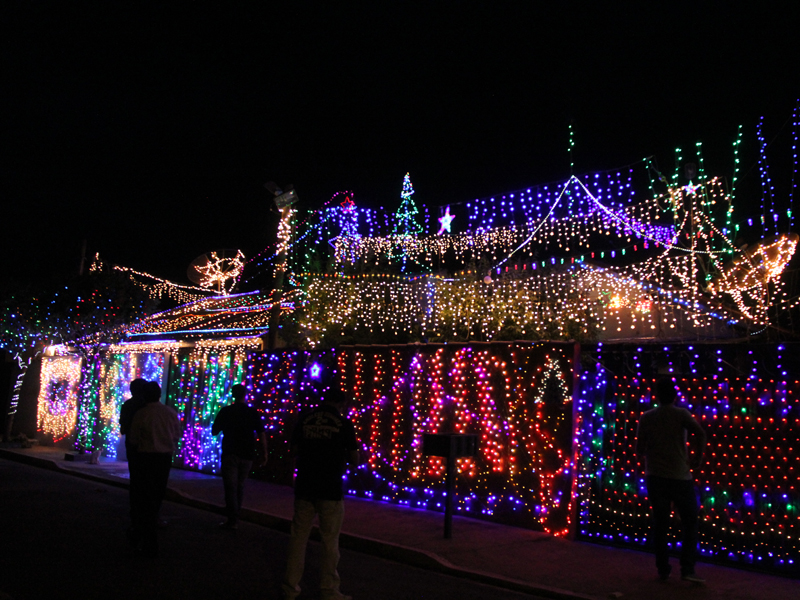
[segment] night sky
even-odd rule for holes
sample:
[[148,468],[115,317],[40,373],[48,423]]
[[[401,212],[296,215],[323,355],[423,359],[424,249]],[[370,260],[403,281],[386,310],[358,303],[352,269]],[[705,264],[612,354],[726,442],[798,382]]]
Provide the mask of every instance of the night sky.
[[794,27],[800,21],[790,2],[735,5],[729,2],[481,2],[342,2],[144,3],[38,2],[31,0],[3,4],[1,117],[3,158],[0,162],[1,228],[7,280],[33,281],[78,270],[83,239],[106,260],[186,283],[186,266],[196,255],[218,248],[242,248],[251,256],[273,240],[275,223],[264,182],[293,183],[304,206],[319,207],[340,189],[354,190],[356,204],[397,209],[404,174],[410,171],[417,203],[438,206],[559,180],[569,176],[568,124],[575,124],[575,173],[618,167],[652,155],[666,172],[674,170],[674,147],[689,149],[702,140],[710,174],[732,175],[732,146],[739,124],[744,125],[743,172],[757,192],[755,123],[764,115],[766,139],[774,142],[776,191],[789,192],[791,115],[800,93],[800,52]]

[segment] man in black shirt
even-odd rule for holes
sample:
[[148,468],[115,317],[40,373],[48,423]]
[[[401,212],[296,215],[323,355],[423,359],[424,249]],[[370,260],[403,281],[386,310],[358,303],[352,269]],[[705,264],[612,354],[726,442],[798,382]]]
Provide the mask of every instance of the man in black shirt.
[[256,436],[261,444],[262,453],[257,466],[263,466],[267,459],[267,443],[263,423],[257,410],[245,403],[246,387],[241,384],[236,384],[230,389],[235,403],[220,409],[212,426],[212,435],[223,434],[222,443],[221,472],[224,484],[227,520],[219,526],[228,529],[237,529],[238,519],[242,504],[245,481],[252,467],[256,454]]
[[340,579],[337,569],[339,558],[339,536],[344,514],[342,479],[347,463],[354,467],[358,465],[358,446],[352,422],[342,415],[349,400],[339,390],[338,383],[332,382],[331,386],[325,391],[323,401],[319,407],[302,416],[294,431],[292,438],[292,450],[296,460],[295,500],[286,571],[283,587],[285,598],[292,600],[299,595],[307,542],[315,515],[319,515],[319,527],[323,547],[320,582],[321,598],[329,600],[345,600],[351,598],[339,592]]

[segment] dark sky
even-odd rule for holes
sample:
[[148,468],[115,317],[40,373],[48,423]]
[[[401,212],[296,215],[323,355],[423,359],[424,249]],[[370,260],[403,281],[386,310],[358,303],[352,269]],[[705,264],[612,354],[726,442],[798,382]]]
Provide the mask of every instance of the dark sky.
[[436,206],[564,178],[569,174],[568,124],[574,121],[576,173],[615,167],[652,155],[671,170],[676,146],[689,148],[702,139],[709,172],[731,176],[733,143],[739,123],[745,125],[744,171],[755,161],[755,124],[763,114],[767,139],[790,137],[792,124],[785,125],[800,94],[797,12],[789,2],[735,6],[729,2],[298,2],[142,3],[40,2],[5,2],[2,9],[2,158],[0,162],[1,228],[8,277],[26,281],[77,268],[83,238],[107,260],[184,282],[186,266],[197,254],[217,248],[240,247],[253,254],[275,237],[264,182],[293,183],[304,205],[318,207],[340,189],[352,189],[357,203],[396,210],[404,174],[410,171],[418,202]]

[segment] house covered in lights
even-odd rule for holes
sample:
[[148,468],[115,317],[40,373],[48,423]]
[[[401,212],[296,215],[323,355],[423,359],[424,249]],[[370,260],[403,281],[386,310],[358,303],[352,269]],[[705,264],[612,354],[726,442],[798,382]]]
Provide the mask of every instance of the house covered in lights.
[[[288,433],[299,413],[319,401],[316,371],[338,369],[345,392],[354,399],[351,415],[369,461],[346,477],[349,494],[438,511],[442,507],[444,462],[423,454],[422,433],[475,433],[481,439],[478,457],[459,459],[456,508],[460,514],[601,541],[641,545],[647,532],[647,506],[634,452],[635,421],[652,402],[651,383],[657,375],[672,373],[684,399],[709,430],[712,442],[744,455],[789,457],[780,440],[800,440],[800,385],[790,377],[792,354],[785,346],[754,347],[722,343],[758,333],[792,308],[780,277],[799,240],[792,232],[763,231],[762,241],[744,248],[733,243],[741,224],[734,219],[733,199],[719,180],[701,175],[697,184],[664,178],[647,160],[633,166],[432,209],[415,203],[409,175],[405,177],[399,210],[392,212],[358,207],[350,192],[337,194],[317,211],[283,205],[277,249],[245,262],[239,254],[213,257],[204,265],[219,293],[208,294],[164,282],[151,285],[155,293],[183,294],[184,304],[103,335],[48,349],[42,361],[37,425],[42,441],[116,457],[121,450],[117,418],[132,378],[160,381],[165,402],[178,409],[183,428],[175,465],[217,473],[221,446],[210,430],[215,414],[230,398],[230,386],[244,381],[271,434],[269,464],[261,476],[277,482],[289,482]],[[800,559],[797,473],[788,461],[775,460],[767,480],[757,459],[739,467],[735,474],[720,453],[701,475],[707,514],[700,545],[705,556],[796,574]],[[263,273],[281,275],[282,289],[266,292],[246,289]],[[279,322],[278,344],[271,348],[269,332]],[[741,427],[754,434],[746,439],[733,438]]]

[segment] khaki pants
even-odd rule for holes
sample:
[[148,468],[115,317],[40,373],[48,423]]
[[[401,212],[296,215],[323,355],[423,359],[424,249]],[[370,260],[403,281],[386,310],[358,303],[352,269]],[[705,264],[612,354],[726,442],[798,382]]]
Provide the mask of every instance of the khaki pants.
[[244,488],[246,479],[252,467],[253,461],[241,458],[232,454],[223,454],[221,460],[221,471],[224,487],[226,507],[226,512],[229,523],[234,524],[238,522],[239,515],[242,505]]
[[339,549],[339,536],[344,514],[344,501],[317,500],[311,501],[295,498],[294,514],[291,526],[291,536],[289,544],[286,573],[283,588],[286,598],[293,599],[300,593],[299,583],[303,575],[307,542],[311,531],[315,515],[319,515],[319,528],[323,547],[322,552],[320,582],[321,598],[339,596],[340,579],[337,569],[340,556]]

